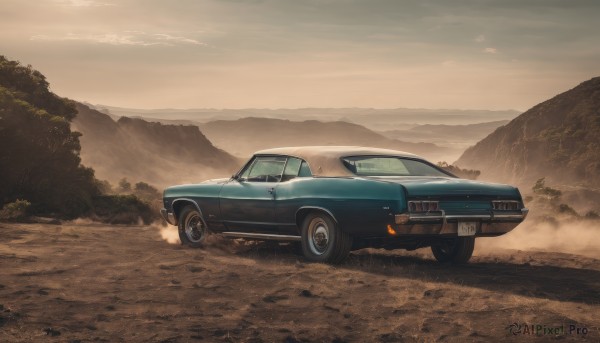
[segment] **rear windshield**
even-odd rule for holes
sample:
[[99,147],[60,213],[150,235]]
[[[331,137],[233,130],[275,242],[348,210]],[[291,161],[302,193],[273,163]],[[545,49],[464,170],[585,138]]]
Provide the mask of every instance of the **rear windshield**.
[[342,162],[347,169],[353,173],[360,176],[439,176],[448,177],[450,175],[425,162],[413,159],[390,156],[354,156],[342,158]]

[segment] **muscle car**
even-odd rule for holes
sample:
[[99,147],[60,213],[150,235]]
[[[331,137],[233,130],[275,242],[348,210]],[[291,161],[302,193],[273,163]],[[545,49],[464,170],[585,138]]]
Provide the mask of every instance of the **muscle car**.
[[416,155],[393,150],[358,147],[336,147],[324,146],[280,148],[258,151],[233,177],[206,181],[198,184],[174,186],[164,190],[162,215],[169,224],[177,225],[181,242],[192,247],[201,247],[210,233],[219,233],[224,236],[251,239],[290,241],[301,246],[302,252],[309,261],[336,263],[343,261],[351,250],[368,247],[411,250],[429,246],[439,262],[466,263],[472,255],[476,237],[492,237],[508,233],[526,218],[527,212],[518,189],[512,186],[461,179]]

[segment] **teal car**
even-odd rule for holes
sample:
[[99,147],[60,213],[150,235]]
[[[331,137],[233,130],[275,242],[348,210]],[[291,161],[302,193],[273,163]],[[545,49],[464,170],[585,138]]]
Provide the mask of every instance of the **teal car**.
[[343,261],[351,250],[368,247],[411,250],[430,246],[435,257],[440,262],[464,263],[469,260],[473,252],[476,237],[492,237],[508,233],[526,218],[528,211],[524,206],[519,190],[513,186],[461,179],[415,155],[392,150],[358,147],[326,147],[280,148],[258,151],[233,177],[206,181],[198,184],[174,186],[164,190],[162,215],[168,223],[178,226],[180,241],[192,247],[202,247],[209,233],[219,233],[228,237],[299,242],[305,257],[311,261],[337,263]]

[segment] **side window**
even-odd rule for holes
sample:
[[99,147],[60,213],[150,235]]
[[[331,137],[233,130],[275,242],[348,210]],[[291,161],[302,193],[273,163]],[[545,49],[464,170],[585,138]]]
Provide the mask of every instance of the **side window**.
[[308,177],[313,176],[306,162],[298,158],[293,157],[289,157],[283,174],[282,181],[285,181],[293,179],[297,177]]
[[263,157],[257,157],[250,167],[242,173],[242,177],[249,182],[278,182],[281,178],[285,164],[286,158],[277,156],[265,156]]
[[285,181],[290,180],[298,176],[298,174],[302,160],[299,159],[294,157],[289,157],[283,174],[282,181]]
[[298,177],[312,177],[312,173],[307,163],[308,162],[302,161],[298,175]]
[[257,158],[255,158],[251,161],[253,162],[248,163],[245,168],[239,175],[239,179],[244,180],[248,178],[248,175],[253,166],[256,162]]

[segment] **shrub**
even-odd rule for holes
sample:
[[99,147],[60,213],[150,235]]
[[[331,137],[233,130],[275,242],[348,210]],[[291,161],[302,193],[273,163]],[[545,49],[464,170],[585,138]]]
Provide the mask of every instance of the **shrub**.
[[154,202],[158,200],[162,200],[161,193],[154,187],[144,182],[139,182],[135,184],[133,193],[139,198],[144,201],[150,203]]
[[122,178],[119,182],[119,191],[125,193],[127,193],[131,191],[131,184],[126,178]]
[[566,204],[560,204],[558,208],[558,211],[561,213],[567,214],[575,216],[578,216],[578,214],[573,208]]
[[592,210],[593,211],[589,211],[585,214],[585,218],[588,219],[596,219],[600,218],[600,216],[597,212]]
[[475,180],[480,176],[481,172],[480,170],[463,169],[457,166],[446,163],[448,162],[443,161],[437,163],[437,166],[461,178],[472,179],[470,180]]
[[17,200],[11,203],[6,204],[0,211],[0,219],[7,220],[16,220],[24,218],[26,216],[27,212],[31,205],[30,201],[17,199]]
[[532,189],[536,194],[542,195],[552,200],[559,198],[562,194],[560,190],[552,188],[545,186],[545,178],[541,178],[536,181],[536,182]]
[[145,224],[149,224],[159,218],[158,213],[148,204],[142,201],[134,195],[102,195],[93,198],[93,216],[100,221],[115,224],[137,224],[141,220]]

